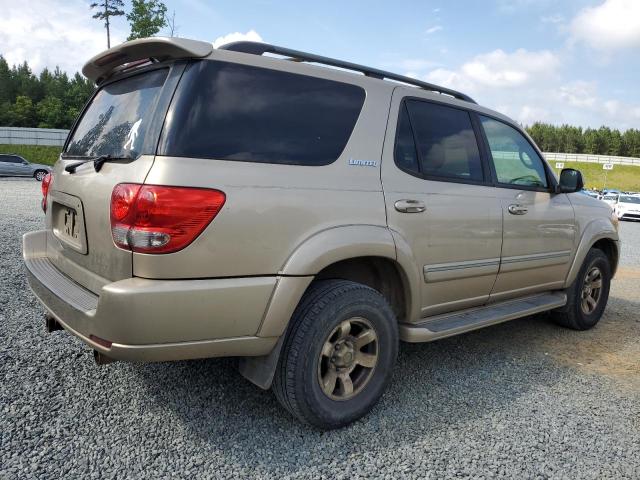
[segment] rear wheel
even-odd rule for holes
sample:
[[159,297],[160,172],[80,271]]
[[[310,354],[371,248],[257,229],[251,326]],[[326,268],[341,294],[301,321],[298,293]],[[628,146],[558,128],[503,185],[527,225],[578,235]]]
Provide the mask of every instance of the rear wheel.
[[604,252],[596,248],[592,248],[588,253],[581,269],[573,283],[567,290],[567,304],[563,308],[553,312],[552,317],[560,325],[577,330],[585,330],[594,327],[601,318],[607,303],[609,293],[611,276],[611,268],[609,260]]
[[48,172],[47,172],[43,170],[38,170],[34,173],[34,177],[36,180],[41,182],[44,178]]
[[398,349],[398,336],[396,319],[384,297],[374,289],[354,282],[341,280],[325,280],[314,283],[303,297],[292,318],[274,379],[273,389],[280,403],[301,421],[323,429],[339,428],[365,415],[379,399],[390,380]]

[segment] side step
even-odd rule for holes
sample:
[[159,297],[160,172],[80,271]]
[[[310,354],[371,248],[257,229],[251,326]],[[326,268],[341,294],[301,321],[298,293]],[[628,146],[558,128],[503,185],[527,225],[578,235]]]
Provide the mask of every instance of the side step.
[[567,299],[566,294],[562,292],[549,292],[519,299],[506,301],[474,308],[458,312],[445,314],[432,317],[420,323],[414,324],[400,324],[399,331],[401,340],[412,343],[432,341],[518,318],[565,306]]

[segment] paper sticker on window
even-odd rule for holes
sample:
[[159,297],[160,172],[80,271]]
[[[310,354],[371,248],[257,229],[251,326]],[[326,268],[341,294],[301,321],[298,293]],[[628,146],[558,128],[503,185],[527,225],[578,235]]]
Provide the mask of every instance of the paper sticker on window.
[[135,150],[135,143],[138,136],[138,132],[142,121],[142,119],[138,119],[133,125],[128,135],[127,142],[123,145],[123,149],[132,151]]

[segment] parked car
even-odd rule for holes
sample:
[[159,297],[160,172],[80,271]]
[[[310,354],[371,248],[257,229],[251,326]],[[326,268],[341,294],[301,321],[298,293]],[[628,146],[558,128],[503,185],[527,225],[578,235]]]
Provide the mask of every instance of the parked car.
[[46,174],[50,172],[51,168],[47,165],[31,163],[19,155],[13,154],[0,154],[0,176],[21,177],[32,177],[39,181],[42,181]]
[[618,193],[606,193],[602,195],[601,200],[603,201],[613,208],[613,207],[616,203],[618,199],[619,195]]
[[613,207],[614,211],[620,220],[640,220],[640,196],[630,195],[619,195]]
[[590,197],[598,199],[599,198],[599,194],[598,192],[586,189],[584,189],[579,192]]
[[[320,428],[337,428],[365,415],[380,398],[391,378],[400,342],[427,342],[548,310],[559,324],[579,331],[594,327],[603,315],[619,254],[617,218],[607,204],[578,193],[584,186],[580,172],[565,168],[557,180],[535,143],[513,119],[479,105],[463,93],[388,72],[261,43],[237,42],[215,50],[210,43],[174,38],[151,38],[126,42],[96,56],[82,70],[99,87],[70,134],[58,163],[43,185],[46,229],[25,234],[23,248],[30,286],[45,307],[48,331],[64,328],[91,347],[99,364],[115,360],[161,361],[223,356],[240,356],[240,373],[261,388],[272,388],[281,404],[298,419]],[[263,53],[297,59],[289,62]]]

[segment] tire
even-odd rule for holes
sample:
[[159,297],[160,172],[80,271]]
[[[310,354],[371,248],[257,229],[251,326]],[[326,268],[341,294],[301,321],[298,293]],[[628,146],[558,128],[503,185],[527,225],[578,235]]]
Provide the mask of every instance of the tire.
[[[594,327],[599,321],[602,316],[607,303],[610,289],[611,273],[611,266],[608,258],[602,250],[593,247],[588,253],[576,278],[570,287],[566,290],[567,296],[567,304],[562,308],[552,312],[552,317],[555,322],[562,326],[576,330],[586,330]],[[596,289],[592,287],[597,284],[598,277],[601,285],[597,294],[597,300],[593,299]],[[587,288],[588,276],[591,280],[591,289]],[[585,297],[589,296],[594,300],[595,305]],[[597,269],[599,276],[592,276]]]
[[[367,414],[379,399],[389,383],[396,360],[399,340],[396,317],[382,294],[367,286],[346,280],[321,280],[313,283],[302,298],[292,317],[275,374],[272,388],[279,402],[294,416],[304,423],[326,430],[344,426]],[[353,390],[349,392],[349,381]]]
[[36,180],[40,182],[42,181],[48,172],[47,172],[43,170],[37,170],[33,175]]

